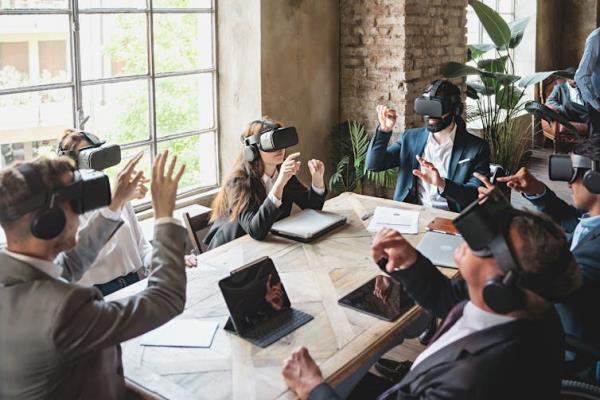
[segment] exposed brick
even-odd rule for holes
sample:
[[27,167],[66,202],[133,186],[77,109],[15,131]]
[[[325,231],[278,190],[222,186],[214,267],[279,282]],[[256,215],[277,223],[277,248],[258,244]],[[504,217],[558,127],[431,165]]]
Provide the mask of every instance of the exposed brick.
[[430,80],[439,78],[442,66],[449,61],[466,62],[466,0],[340,0],[341,20],[340,41],[341,49],[340,53],[342,70],[341,91],[341,108],[342,118],[356,119],[366,124],[369,131],[376,126],[375,106],[380,103],[395,105],[399,114],[396,132],[423,124],[422,117],[414,114],[413,102]]

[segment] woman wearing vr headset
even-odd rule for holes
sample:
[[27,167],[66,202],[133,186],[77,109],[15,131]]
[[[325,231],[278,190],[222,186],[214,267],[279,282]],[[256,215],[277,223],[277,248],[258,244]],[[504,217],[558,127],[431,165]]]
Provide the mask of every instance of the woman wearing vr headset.
[[273,224],[278,220],[289,216],[294,202],[301,208],[322,209],[326,194],[326,188],[324,182],[324,162],[313,159],[307,162],[312,178],[311,187],[307,188],[296,176],[301,166],[300,153],[294,153],[286,156],[285,148],[297,144],[297,135],[295,129],[291,127],[285,128],[266,117],[262,119],[254,121],[249,124],[242,135],[243,150],[236,160],[232,170],[227,177],[212,205],[213,210],[211,219],[214,223],[204,240],[210,250],[246,234],[257,240],[263,240],[269,232]]
[[476,172],[489,176],[490,151],[487,142],[467,132],[465,123],[461,116],[463,109],[460,90],[457,86],[446,80],[437,80],[429,84],[422,95],[415,100],[415,112],[424,117],[425,127],[405,130],[397,141],[388,146],[397,118],[396,111],[382,105],[377,107],[377,112],[379,124],[370,143],[366,159],[366,169],[373,171],[380,171],[400,167],[394,196],[395,200],[455,211],[460,211],[477,198],[477,188],[483,184],[472,174]]
[[[122,208],[114,213],[123,219],[124,223],[103,248],[93,265],[89,268],[78,283],[87,286],[96,286],[102,293],[106,295],[136,282],[145,277],[147,269],[151,267],[152,255],[152,247],[143,234],[141,227],[135,215],[131,200],[144,198],[148,190],[145,184],[148,180],[143,177],[143,173],[139,171],[140,177],[135,191],[130,192],[128,198],[124,199]],[[79,159],[78,155],[81,150],[98,146],[100,142],[96,136],[89,133],[71,129],[67,129],[59,144],[59,154],[69,156],[77,163]],[[84,229],[90,219],[97,211],[93,211],[80,216],[80,230]],[[137,164],[144,154],[140,153],[130,162]],[[120,162],[120,155],[115,162]]]

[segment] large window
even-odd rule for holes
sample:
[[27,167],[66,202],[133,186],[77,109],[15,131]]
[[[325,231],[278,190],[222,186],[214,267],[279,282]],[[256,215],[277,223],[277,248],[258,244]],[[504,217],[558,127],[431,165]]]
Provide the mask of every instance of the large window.
[[[217,185],[217,160],[215,22],[214,0],[0,0],[0,166],[4,166],[15,160],[29,159],[37,155],[51,155],[65,128],[78,127],[94,133],[103,139],[123,146],[123,163],[141,151],[144,155],[141,165],[149,177],[150,164],[158,152],[168,148],[188,165],[180,187],[180,195],[197,193]],[[119,168],[114,167],[106,172],[113,176]]]

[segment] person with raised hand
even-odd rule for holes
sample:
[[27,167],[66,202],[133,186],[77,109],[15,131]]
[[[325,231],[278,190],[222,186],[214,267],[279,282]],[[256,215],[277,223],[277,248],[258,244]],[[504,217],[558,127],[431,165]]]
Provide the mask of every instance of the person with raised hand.
[[394,200],[454,211],[460,211],[477,198],[477,188],[483,184],[473,176],[473,172],[489,175],[490,150],[486,141],[469,133],[461,116],[463,108],[460,90],[457,86],[446,80],[436,80],[428,85],[420,99],[440,107],[440,115],[435,116],[426,114],[432,112],[432,108],[423,110],[418,109],[415,101],[415,110],[424,116],[425,127],[404,130],[393,144],[389,144],[398,116],[395,110],[383,105],[376,106],[378,125],[370,142],[366,158],[366,169],[372,171],[382,171],[399,167]]
[[[143,172],[135,170],[143,156],[141,151],[129,160],[113,181],[113,195],[111,205],[106,208],[90,212],[80,216],[80,231],[85,230],[96,214],[102,213],[108,218],[122,221],[122,226],[115,233],[101,251],[93,265],[89,267],[78,283],[87,286],[95,286],[105,295],[109,294],[144,278],[148,273],[151,266],[152,252],[152,247],[144,235],[132,204],[133,200],[143,199],[148,191],[147,184],[150,180],[145,177]],[[70,157],[78,164],[79,152],[94,146],[90,140],[101,141],[95,136],[90,133],[76,130],[67,129],[59,144],[59,154],[64,154]]]
[[[286,150],[265,151],[246,147],[235,161],[232,170],[226,178],[217,196],[213,202],[211,220],[213,224],[203,242],[211,249],[226,243],[246,234],[257,240],[264,240],[275,222],[290,215],[293,203],[301,208],[322,209],[327,191],[324,182],[324,164],[321,160],[312,159],[307,162],[311,177],[311,184],[308,188],[298,179],[297,174],[302,165],[299,152],[286,155]],[[265,117],[263,119],[251,122],[242,135],[242,143],[254,136],[260,136],[282,126]],[[247,157],[248,151],[255,151]]]
[[[60,201],[53,206],[61,208],[65,216],[65,226],[58,236],[48,240],[33,236],[30,223],[39,210],[24,211],[17,216],[14,211],[28,198],[58,190],[73,182],[72,162],[63,158],[52,160],[40,159],[25,163],[31,174],[37,174],[42,185],[33,190],[25,180],[17,166],[0,171],[0,224],[7,235],[7,249],[0,251],[0,376],[0,398],[39,399],[125,399],[127,395],[119,344],[156,328],[183,312],[186,296],[186,274],[183,260],[186,231],[173,216],[177,187],[185,166],[176,168],[176,157],[167,164],[168,152],[158,154],[153,166],[151,189],[153,206],[156,220],[153,245],[152,270],[145,289],[132,296],[113,301],[106,301],[97,289],[70,283],[68,274],[61,273],[63,268],[54,262],[59,253],[68,251],[75,245],[79,218],[68,201]],[[117,186],[135,191],[136,179],[130,179],[134,165],[133,161]],[[92,261],[99,252],[89,249]],[[96,241],[106,240],[108,235],[103,233]]]

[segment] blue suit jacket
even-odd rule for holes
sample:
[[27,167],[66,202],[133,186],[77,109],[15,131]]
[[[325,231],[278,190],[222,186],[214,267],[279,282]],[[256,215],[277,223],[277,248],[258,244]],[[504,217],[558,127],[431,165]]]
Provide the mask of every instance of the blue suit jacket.
[[[403,132],[395,143],[388,145],[392,133],[382,132],[377,128],[369,146],[366,159],[366,169],[373,171],[381,171],[393,168],[400,167],[394,196],[394,200],[416,203],[417,199],[415,192],[417,178],[412,173],[412,169],[419,169],[419,165],[416,159],[416,155],[423,155],[429,133],[426,128],[409,129]],[[487,142],[469,133],[458,124],[446,180],[446,186],[442,196],[447,199],[450,210],[459,212],[476,199],[478,195],[477,188],[483,184],[472,175],[475,171],[487,176],[490,175],[489,167],[490,153]]]
[[[600,347],[600,318],[597,313],[600,303],[600,228],[596,228],[586,234],[572,251],[574,257],[582,273],[582,287],[568,299],[562,303],[555,305],[560,316],[565,332],[575,336],[590,344]],[[557,195],[546,187],[546,194],[538,199],[530,200],[539,210],[548,214],[566,230],[569,243],[572,239],[572,233],[579,222],[578,220],[584,212],[568,204],[556,196]]]

